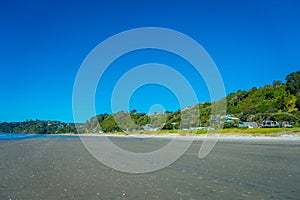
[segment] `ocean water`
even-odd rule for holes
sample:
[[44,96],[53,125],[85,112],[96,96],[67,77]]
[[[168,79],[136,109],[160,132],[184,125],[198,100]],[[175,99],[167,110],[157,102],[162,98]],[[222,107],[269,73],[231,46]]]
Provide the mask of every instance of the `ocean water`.
[[33,134],[13,133],[0,133],[0,140],[19,140],[23,139],[38,138],[56,138],[79,138],[79,136],[73,135],[57,135],[39,134]]
[[0,140],[14,140],[21,139],[32,138],[38,136],[35,134],[16,134],[4,133],[0,133]]

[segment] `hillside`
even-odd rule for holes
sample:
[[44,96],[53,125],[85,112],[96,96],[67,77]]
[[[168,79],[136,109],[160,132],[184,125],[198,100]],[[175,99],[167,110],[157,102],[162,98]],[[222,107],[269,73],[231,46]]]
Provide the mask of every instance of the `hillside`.
[[[164,113],[159,113],[148,115],[145,113],[139,113],[134,109],[130,113],[122,111],[114,114],[101,114],[93,117],[84,124],[77,124],[77,131],[81,133],[92,132],[92,133],[105,132],[115,132],[125,130],[129,131],[146,130],[154,130],[161,129],[165,130],[180,129],[189,129],[197,127],[209,127],[224,126],[225,128],[238,127],[238,121],[245,121],[261,123],[265,120],[269,120],[281,122],[288,122],[300,127],[300,70],[287,75],[284,82],[278,81],[274,81],[272,85],[268,84],[261,88],[252,87],[254,88],[245,91],[239,90],[238,92],[229,94],[226,98],[216,102],[212,102],[200,103],[195,106],[173,112],[167,111]],[[0,132],[38,133],[44,134],[47,133],[55,133],[76,132],[74,124],[70,123],[55,122],[47,121],[32,120],[24,122],[0,122]],[[212,114],[212,110],[222,110],[217,108],[226,100],[227,112],[221,113],[222,112]],[[240,120],[229,121],[222,119],[226,115],[236,118]]]
[[19,122],[0,122],[0,134],[1,132],[8,133],[27,133],[48,134],[52,134],[71,133],[76,133],[76,129],[74,124],[72,123],[67,123],[56,121],[52,121],[46,120],[48,121],[40,120],[27,120],[29,121]]
[[[169,130],[171,129],[199,127],[212,127],[217,124],[212,124],[213,119],[211,114],[213,107],[219,106],[221,102],[226,101],[227,109],[227,113],[218,113],[219,118],[223,115],[230,115],[237,118],[241,121],[247,121],[261,123],[265,120],[270,120],[282,122],[285,121],[299,126],[300,112],[300,71],[297,71],[286,76],[285,82],[278,81],[274,81],[272,85],[268,84],[261,88],[252,87],[254,88],[245,91],[239,90],[238,92],[229,94],[226,98],[217,102],[209,103],[211,102],[201,103],[188,109],[190,113],[196,114],[198,108],[198,121],[182,121],[185,111],[167,112],[162,114],[148,115],[144,113],[139,113],[135,110],[131,111],[131,113],[121,112],[117,113],[112,116],[107,114],[102,114],[97,116],[86,122],[87,126],[92,130],[97,131],[102,129],[105,132],[125,130],[141,130],[145,125],[150,123],[151,126]],[[225,128],[236,127],[238,126],[238,121],[227,123],[224,121],[219,120],[220,123],[224,125]],[[97,117],[100,125],[96,126],[95,121]],[[127,117],[130,116],[132,121]]]
[[286,81],[282,83],[281,81],[274,81],[272,85],[268,84],[261,88],[253,88],[247,91],[240,91],[231,94],[227,96],[227,112],[237,117],[242,121],[255,121],[260,123],[264,120],[289,121],[298,122],[300,117],[300,71],[289,74],[286,78]]

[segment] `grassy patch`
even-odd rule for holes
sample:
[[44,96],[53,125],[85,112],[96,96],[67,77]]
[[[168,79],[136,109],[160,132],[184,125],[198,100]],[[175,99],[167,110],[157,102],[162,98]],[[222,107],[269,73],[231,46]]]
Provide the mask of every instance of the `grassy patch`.
[[198,130],[197,129],[196,134],[207,134],[209,132],[206,130]]
[[212,130],[168,130],[148,131],[141,131],[125,133],[126,132],[117,132],[111,133],[109,134],[123,135],[132,134],[159,135],[178,134],[182,136],[193,134],[199,135],[208,134],[216,134],[220,133],[224,135],[236,134],[239,135],[277,135],[283,133],[300,133],[300,128],[248,128],[244,129],[234,128],[230,128],[232,129]]
[[277,133],[292,132],[290,133],[296,132],[300,132],[300,129],[298,128],[254,128],[242,129],[235,128],[231,129],[223,129],[221,133],[225,134],[232,133],[252,134],[268,134]]

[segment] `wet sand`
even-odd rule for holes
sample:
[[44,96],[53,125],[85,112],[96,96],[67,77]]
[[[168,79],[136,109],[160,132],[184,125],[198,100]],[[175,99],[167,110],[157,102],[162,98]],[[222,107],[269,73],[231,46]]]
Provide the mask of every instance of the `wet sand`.
[[[234,199],[300,199],[300,140],[280,140],[221,139],[210,154],[205,158],[200,160],[197,156],[202,140],[200,139],[194,142],[186,153],[178,160],[168,167],[158,171],[145,174],[131,174],[119,172],[105,166],[91,156],[82,144],[79,138],[32,138],[17,140],[4,140],[0,141],[1,160],[0,165],[0,199]],[[167,143],[168,139],[153,138],[145,139],[112,138],[113,142],[123,148],[137,152],[141,149],[145,151],[161,147]]]

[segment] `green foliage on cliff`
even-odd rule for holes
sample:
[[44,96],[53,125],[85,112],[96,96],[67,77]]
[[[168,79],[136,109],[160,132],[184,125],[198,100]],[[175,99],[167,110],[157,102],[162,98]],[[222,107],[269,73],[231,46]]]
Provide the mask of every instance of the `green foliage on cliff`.
[[279,81],[274,81],[272,85],[268,84],[261,88],[253,88],[247,91],[240,91],[231,94],[227,96],[227,109],[228,113],[233,114],[240,118],[243,121],[254,121],[261,122],[267,119],[281,121],[291,121],[298,122],[300,115],[299,111],[300,107],[300,71],[289,74],[286,78],[286,82],[282,83]]
[[[216,113],[220,116],[228,114],[233,115],[243,121],[254,121],[260,123],[265,120],[284,121],[294,122],[298,126],[300,122],[300,71],[296,71],[286,76],[285,82],[278,81],[274,81],[272,85],[268,84],[261,88],[254,87],[246,91],[239,90],[238,92],[229,94],[226,98],[216,102],[211,102],[201,103],[193,107],[173,112],[166,111],[165,113],[159,113],[148,115],[144,113],[138,113],[135,109],[128,113],[123,111],[113,114],[104,113],[93,117],[84,124],[78,124],[77,126],[79,133],[90,132],[113,132],[125,130],[132,131],[142,130],[145,125],[151,124],[151,126],[167,130],[182,128],[213,126],[212,121],[219,116],[212,115],[212,110],[218,110],[222,102],[226,101],[227,113]],[[13,133],[35,133],[44,134],[67,133],[76,133],[75,125],[71,123],[65,123],[54,121],[49,121],[31,120],[23,122],[0,122],[0,132]],[[237,121],[223,123],[225,128],[238,127]]]
[[[253,121],[261,123],[265,120],[287,121],[297,123],[299,123],[300,115],[300,71],[287,75],[285,82],[278,81],[274,81],[272,85],[268,84],[261,88],[252,87],[252,89],[245,91],[239,90],[238,92],[230,94],[224,99],[217,102],[211,102],[201,103],[188,109],[188,111],[180,110],[173,112],[167,111],[163,113],[151,115],[147,115],[144,113],[139,113],[134,109],[130,113],[120,112],[111,117],[105,113],[91,119],[89,123],[93,124],[94,119],[98,119],[100,126],[93,125],[92,128],[106,132],[125,130],[141,130],[143,126],[150,123],[155,127],[159,127],[165,130],[169,130],[181,128],[212,126],[211,121],[213,121],[212,110],[218,108],[221,104],[222,101],[226,101],[227,113],[216,113],[222,115],[231,114],[237,117],[242,121]],[[188,112],[188,115],[198,114],[197,118],[198,120],[189,121],[188,125],[184,120],[184,117],[188,118],[186,112]],[[224,128],[234,127],[238,127],[238,121],[224,122]],[[103,120],[107,117],[109,117],[107,120]]]
[[74,124],[72,123],[65,123],[57,121],[52,121],[32,120],[28,120],[30,121],[20,122],[1,122],[0,125],[0,134],[1,132],[10,133],[27,133],[46,134],[50,134],[69,133],[76,133],[76,129]]

